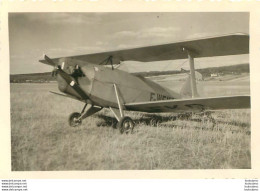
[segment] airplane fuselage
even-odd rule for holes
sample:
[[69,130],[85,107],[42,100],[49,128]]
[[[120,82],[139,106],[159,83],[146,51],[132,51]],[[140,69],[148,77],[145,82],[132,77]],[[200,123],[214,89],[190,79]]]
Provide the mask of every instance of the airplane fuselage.
[[[176,99],[181,97],[180,95],[166,88],[161,86],[150,80],[143,77],[133,75],[124,71],[98,65],[88,64],[81,67],[81,69],[85,76],[75,78],[75,83],[78,83],[80,87],[85,93],[94,105],[97,105],[103,107],[107,107],[118,108],[118,105],[115,92],[114,85],[116,85],[120,99],[122,103],[131,103],[152,101],[172,99]],[[69,86],[62,78],[59,74],[58,76],[59,89],[65,93],[74,95],[75,93],[67,91],[61,87]],[[80,97],[78,94],[76,97]]]

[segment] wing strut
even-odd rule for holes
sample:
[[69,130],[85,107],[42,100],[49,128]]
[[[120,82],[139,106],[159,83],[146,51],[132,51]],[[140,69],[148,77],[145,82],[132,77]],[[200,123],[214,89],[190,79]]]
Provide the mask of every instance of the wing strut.
[[[104,65],[102,64],[107,65],[108,63],[109,62],[110,62],[112,69],[113,70],[114,70],[113,63],[113,56],[109,56],[109,57],[102,61],[99,65]],[[106,62],[105,64],[103,63]]]
[[196,87],[195,71],[194,62],[194,58],[192,54],[192,52],[185,48],[183,48],[183,52],[184,51],[187,53],[190,67],[190,74],[191,78],[189,79],[191,79],[190,84],[191,84],[192,98],[197,97],[198,97],[197,86]]

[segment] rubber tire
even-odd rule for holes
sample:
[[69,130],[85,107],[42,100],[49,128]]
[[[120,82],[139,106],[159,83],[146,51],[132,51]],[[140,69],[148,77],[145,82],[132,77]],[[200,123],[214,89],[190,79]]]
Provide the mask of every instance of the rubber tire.
[[156,118],[152,118],[150,121],[150,126],[155,127],[158,125],[158,119]]
[[149,125],[153,127],[157,127],[159,125],[157,124],[161,124],[163,122],[163,118],[160,116],[153,116],[150,121]]
[[69,116],[69,125],[72,127],[80,126],[82,124],[82,120],[77,120],[77,121],[75,120],[81,116],[81,114],[77,112],[75,112],[73,113]]
[[126,116],[127,117],[124,117],[118,122],[117,127],[118,127],[121,134],[126,133],[126,134],[131,133],[133,133],[133,130],[135,125],[133,121],[130,117]]

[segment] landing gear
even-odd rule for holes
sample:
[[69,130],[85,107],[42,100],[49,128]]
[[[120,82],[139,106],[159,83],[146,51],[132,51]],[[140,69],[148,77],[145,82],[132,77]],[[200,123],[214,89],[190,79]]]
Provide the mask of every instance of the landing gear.
[[202,117],[202,121],[205,122],[212,122],[213,126],[217,125],[216,124],[216,122],[213,116],[212,117],[212,112],[205,112],[203,113],[204,115]]
[[[72,113],[69,117],[69,124],[71,127],[75,127],[80,125],[82,124],[82,120],[88,117],[89,116],[90,116],[99,111],[103,108],[101,107],[91,105],[93,104],[88,104],[86,103],[83,108],[81,112],[81,113],[76,112]],[[85,110],[86,108],[86,112]]]
[[157,117],[158,118],[155,117],[151,119],[150,124],[151,126],[156,127],[158,126],[158,124],[162,123],[162,119],[161,119]]
[[72,113],[69,117],[69,124],[71,127],[75,127],[81,125],[82,124],[82,120],[80,119],[79,119],[81,115],[80,113],[76,112]]
[[134,128],[134,124],[133,120],[129,117],[128,116],[124,116],[124,112],[123,110],[124,106],[121,102],[120,98],[119,97],[119,92],[118,92],[116,84],[112,85],[114,86],[115,93],[118,105],[118,109],[109,107],[111,108],[110,109],[116,118],[118,122],[117,124],[117,128],[118,128],[121,134],[126,133],[126,134],[131,133],[132,133]]
[[133,120],[129,117],[125,116],[127,117],[124,117],[119,121],[117,125],[119,130],[121,134],[126,133],[126,134],[131,133],[133,133],[134,125],[134,124]]

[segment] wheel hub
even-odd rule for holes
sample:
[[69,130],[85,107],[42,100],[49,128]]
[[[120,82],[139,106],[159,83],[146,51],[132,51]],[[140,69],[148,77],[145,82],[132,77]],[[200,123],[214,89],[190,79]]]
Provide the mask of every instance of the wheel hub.
[[134,128],[134,124],[131,118],[127,117],[126,117],[122,119],[121,120],[119,123],[120,127],[121,125],[120,129],[120,132],[123,133],[125,132],[127,134],[130,132],[132,132]]
[[82,122],[81,119],[79,119],[81,115],[80,113],[72,113],[69,118],[69,122],[70,126],[75,127],[82,124],[80,123]]

